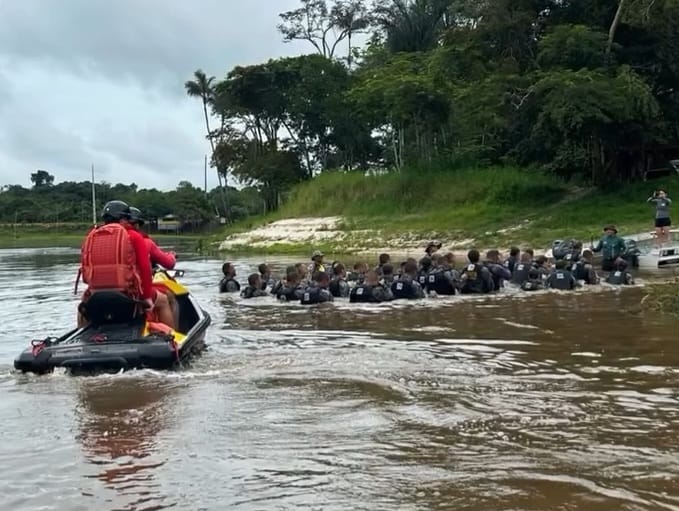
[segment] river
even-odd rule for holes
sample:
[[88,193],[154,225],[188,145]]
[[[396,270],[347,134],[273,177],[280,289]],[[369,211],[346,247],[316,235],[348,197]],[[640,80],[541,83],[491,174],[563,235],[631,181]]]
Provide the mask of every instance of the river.
[[[0,250],[0,281],[3,327],[0,337],[0,493],[2,510],[280,510],[576,510],[580,511],[679,510],[679,350],[676,319],[640,312],[641,289],[506,295],[474,300],[434,299],[422,303],[354,306],[342,301],[310,309],[265,298],[246,301],[217,294],[221,260],[183,256],[184,280],[213,319],[207,338],[209,350],[189,369],[178,372],[137,371],[125,374],[77,378],[60,373],[42,377],[14,374],[11,361],[32,339],[72,328],[77,300],[71,291],[77,268],[77,252],[71,249],[27,250]],[[242,281],[262,260],[245,258],[235,261]],[[273,266],[279,270],[290,262],[280,258]]]

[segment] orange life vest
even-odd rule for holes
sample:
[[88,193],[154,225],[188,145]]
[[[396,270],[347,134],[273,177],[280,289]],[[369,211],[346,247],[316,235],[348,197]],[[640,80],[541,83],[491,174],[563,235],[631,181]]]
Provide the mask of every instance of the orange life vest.
[[118,290],[134,298],[141,296],[141,281],[136,263],[136,256],[135,251],[126,228],[119,223],[110,223],[93,228],[88,234],[81,247],[81,265],[80,270],[83,280],[88,286],[88,294],[100,290]]

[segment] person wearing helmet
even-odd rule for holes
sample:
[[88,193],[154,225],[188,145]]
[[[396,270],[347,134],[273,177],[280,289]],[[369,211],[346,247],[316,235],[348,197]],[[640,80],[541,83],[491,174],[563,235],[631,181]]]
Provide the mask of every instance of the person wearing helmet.
[[311,263],[308,268],[309,275],[313,275],[318,272],[325,273],[325,267],[323,263],[324,254],[321,250],[317,250],[313,252],[311,259]]
[[176,253],[173,251],[166,252],[160,249],[153,239],[151,239],[149,235],[141,229],[145,222],[142,212],[137,207],[130,207],[130,222],[132,225],[144,238],[149,250],[152,265],[158,265],[170,270],[175,268],[176,262]]
[[[176,262],[176,255],[174,251],[166,252],[160,249],[154,241],[140,228],[146,223],[142,213],[137,207],[130,207],[130,223],[136,231],[141,234],[148,249],[152,266],[159,265],[167,269],[174,269]],[[170,294],[166,294],[163,290],[156,289],[156,296],[153,309],[157,316],[159,321],[174,329],[176,323],[175,316],[176,302],[171,298]]]
[[[111,272],[98,272],[99,267],[117,265],[122,269],[118,272],[113,272],[116,276],[120,275],[121,282],[115,283],[124,291],[136,298],[140,299],[145,310],[152,310],[156,295],[152,283],[152,274],[150,256],[144,238],[132,226],[130,222],[130,208],[124,201],[114,200],[105,204],[101,214],[103,225],[98,226],[89,231],[83,243],[81,250],[81,262],[80,273],[88,287],[83,294],[81,302],[78,308],[78,325],[83,326],[87,323],[83,306],[93,292],[100,288],[112,287],[109,278]],[[129,262],[116,260],[113,264],[110,260],[111,248],[106,244],[113,237],[107,234],[99,235],[106,231],[115,232],[126,237],[134,254],[134,261],[133,270],[129,272],[121,270],[129,268]],[[111,224],[118,224],[124,228],[124,233],[119,229],[115,230]]]
[[606,277],[605,282],[611,285],[634,285],[635,282],[633,277],[627,270],[627,262],[622,259],[618,259],[615,263],[613,271]]
[[425,249],[425,252],[427,256],[431,258],[434,253],[438,251],[442,247],[442,243],[438,241],[430,241],[427,245]]

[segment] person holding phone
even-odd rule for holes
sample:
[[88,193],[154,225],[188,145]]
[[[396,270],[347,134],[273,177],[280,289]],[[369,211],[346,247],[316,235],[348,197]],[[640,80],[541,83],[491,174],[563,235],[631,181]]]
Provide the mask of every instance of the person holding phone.
[[647,202],[654,203],[656,208],[655,221],[656,241],[659,246],[663,244],[665,241],[669,241],[671,224],[670,211],[671,204],[672,202],[664,190],[660,189],[654,192],[652,196],[647,199]]

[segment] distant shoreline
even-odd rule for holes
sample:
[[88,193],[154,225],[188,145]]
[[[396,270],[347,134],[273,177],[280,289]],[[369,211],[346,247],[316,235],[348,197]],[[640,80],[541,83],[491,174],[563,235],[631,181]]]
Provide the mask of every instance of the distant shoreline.
[[[39,248],[57,247],[76,248],[80,247],[86,232],[90,228],[90,224],[75,224],[71,223],[55,224],[48,224],[39,223],[35,224],[0,224],[0,249]],[[163,244],[181,243],[202,244],[206,249],[209,245],[208,241],[212,234],[170,234],[152,233],[152,237],[157,241]]]

